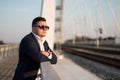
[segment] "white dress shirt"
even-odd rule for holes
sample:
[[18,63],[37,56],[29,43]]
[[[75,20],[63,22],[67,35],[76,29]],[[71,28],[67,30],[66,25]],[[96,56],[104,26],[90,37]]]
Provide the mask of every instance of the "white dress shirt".
[[[45,51],[43,43],[45,42],[45,38],[42,38],[37,35],[36,34],[32,32],[35,37],[37,40],[39,44],[40,48],[41,51]],[[52,57],[52,53],[48,51],[50,55],[48,57],[50,60]],[[39,74],[37,75],[41,74],[41,70],[39,69],[37,74]],[[34,80],[41,80],[41,78],[37,76],[38,77]]]

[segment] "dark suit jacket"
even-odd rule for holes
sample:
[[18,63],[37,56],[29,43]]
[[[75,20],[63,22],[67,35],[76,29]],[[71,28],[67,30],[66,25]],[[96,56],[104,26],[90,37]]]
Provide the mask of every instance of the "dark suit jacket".
[[31,32],[30,34],[29,34],[22,39],[20,44],[19,51],[19,58],[17,66],[13,80],[34,80],[36,78],[38,69],[42,67],[41,66],[40,63],[46,61],[50,61],[51,64],[56,64],[57,60],[57,58],[55,54],[53,52],[49,47],[47,41],[44,42],[45,51],[46,51],[50,50],[52,53],[52,59],[49,59],[49,58],[45,56],[40,53],[40,47],[35,37]]

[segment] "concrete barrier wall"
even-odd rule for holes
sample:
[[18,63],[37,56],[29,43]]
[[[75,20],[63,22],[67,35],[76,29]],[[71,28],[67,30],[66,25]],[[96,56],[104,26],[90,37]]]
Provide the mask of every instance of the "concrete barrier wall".
[[46,61],[47,62],[43,62],[41,63],[42,73],[42,77],[43,79],[41,80],[61,80],[57,73],[54,69],[52,65],[51,66],[50,62]]

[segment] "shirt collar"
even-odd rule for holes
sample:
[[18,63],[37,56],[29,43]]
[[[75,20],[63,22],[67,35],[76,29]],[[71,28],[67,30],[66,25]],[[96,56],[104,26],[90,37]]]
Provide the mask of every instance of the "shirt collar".
[[33,32],[32,33],[35,37],[36,39],[41,41],[42,39],[43,43],[45,41],[45,37],[40,37]]

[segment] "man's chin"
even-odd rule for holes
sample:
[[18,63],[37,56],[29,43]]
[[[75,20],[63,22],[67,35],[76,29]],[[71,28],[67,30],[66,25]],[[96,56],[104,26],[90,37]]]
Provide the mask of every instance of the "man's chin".
[[45,37],[47,35],[42,35],[42,37]]

